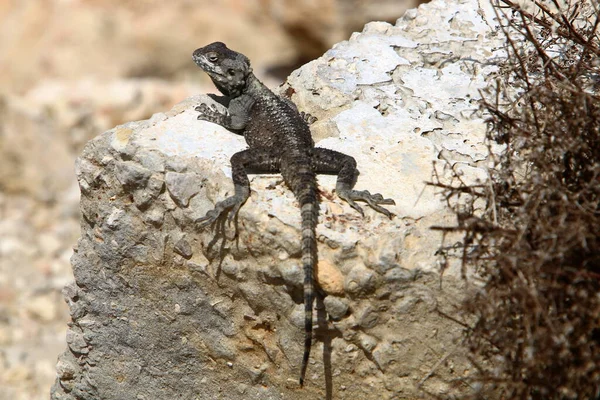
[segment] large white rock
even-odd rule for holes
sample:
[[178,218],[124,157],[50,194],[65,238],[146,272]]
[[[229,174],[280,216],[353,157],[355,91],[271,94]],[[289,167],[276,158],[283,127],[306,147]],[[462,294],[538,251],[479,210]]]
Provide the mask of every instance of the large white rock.
[[[198,231],[193,223],[232,191],[228,158],[246,147],[243,138],[213,124],[196,120],[195,105],[209,99],[205,95],[189,98],[166,113],[116,127],[88,143],[78,163],[82,211],[82,235],[72,262],[76,281],[64,290],[74,319],[67,336],[69,347],[59,361],[59,377],[53,389],[52,399],[120,399],[225,398],[229,399],[414,398],[423,390],[441,395],[468,390],[456,384],[470,367],[460,349],[461,327],[437,311],[453,314],[467,290],[456,269],[446,271],[442,286],[436,252],[442,237],[428,228],[433,225],[452,225],[454,218],[436,191],[424,183],[433,179],[434,163],[442,158],[461,169],[467,182],[486,178],[485,124],[477,114],[479,91],[494,68],[490,61],[498,44],[490,33],[491,11],[475,0],[435,1],[410,12],[395,25],[375,22],[291,75],[281,91],[290,94],[300,109],[320,118],[312,127],[318,145],[354,155],[361,171],[356,187],[396,199],[394,220],[367,209],[364,219],[332,193],[336,177],[319,176],[321,194],[318,281],[326,296],[317,306],[318,327],[305,389],[298,389],[297,381],[303,348],[302,272],[300,266],[300,214],[293,196],[276,175],[252,176],[252,195],[240,212],[238,240],[220,243],[218,232]],[[225,226],[225,234],[232,238],[235,228]]]

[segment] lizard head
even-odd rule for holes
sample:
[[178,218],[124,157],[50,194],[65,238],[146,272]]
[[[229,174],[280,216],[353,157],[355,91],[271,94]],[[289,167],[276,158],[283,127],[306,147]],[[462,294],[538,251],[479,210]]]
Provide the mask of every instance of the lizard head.
[[220,92],[227,96],[239,96],[248,83],[248,77],[252,72],[249,59],[243,55],[227,48],[225,44],[221,42],[215,42],[194,51],[193,56],[194,62],[209,75],[213,82]]

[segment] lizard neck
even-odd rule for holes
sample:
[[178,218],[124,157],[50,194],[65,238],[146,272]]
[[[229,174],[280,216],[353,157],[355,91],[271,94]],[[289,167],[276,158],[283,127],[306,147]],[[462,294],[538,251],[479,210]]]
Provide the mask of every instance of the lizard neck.
[[247,83],[244,92],[250,95],[257,95],[264,92],[270,90],[252,73],[250,73],[247,79]]

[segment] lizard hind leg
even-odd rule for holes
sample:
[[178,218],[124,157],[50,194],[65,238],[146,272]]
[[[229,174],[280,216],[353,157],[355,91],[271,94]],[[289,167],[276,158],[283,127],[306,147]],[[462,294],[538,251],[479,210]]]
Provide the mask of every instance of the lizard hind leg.
[[394,199],[384,198],[380,193],[372,194],[368,190],[361,191],[352,189],[356,181],[358,175],[358,171],[356,167],[356,162],[354,158],[345,154],[329,149],[315,148],[313,158],[313,167],[316,173],[337,174],[336,192],[338,196],[361,214],[364,215],[362,208],[355,201],[364,201],[374,210],[385,215],[389,218],[393,217],[392,213],[380,205],[395,205]]
[[279,165],[278,158],[266,151],[259,149],[247,149],[234,154],[231,158],[232,175],[234,186],[234,195],[227,198],[217,203],[213,209],[207,212],[204,217],[199,218],[195,221],[199,229],[203,229],[212,224],[220,218],[227,218],[229,225],[236,217],[241,207],[246,201],[250,194],[250,184],[247,170],[270,172],[278,171]]
[[199,229],[203,229],[207,226],[212,225],[220,216],[227,217],[229,225],[237,215],[241,207],[245,202],[249,196],[250,191],[249,187],[241,186],[236,186],[234,195],[229,197],[222,201],[218,202],[212,210],[208,211],[204,217],[199,218],[195,221]]
[[364,213],[362,209],[355,201],[364,201],[374,210],[385,215],[390,219],[394,216],[390,211],[379,205],[395,205],[395,201],[389,198],[385,199],[380,193],[372,194],[366,190],[361,191],[349,189],[351,187],[343,182],[338,182],[336,186],[336,192],[341,199],[349,203],[351,207],[357,210],[360,214],[364,216]]

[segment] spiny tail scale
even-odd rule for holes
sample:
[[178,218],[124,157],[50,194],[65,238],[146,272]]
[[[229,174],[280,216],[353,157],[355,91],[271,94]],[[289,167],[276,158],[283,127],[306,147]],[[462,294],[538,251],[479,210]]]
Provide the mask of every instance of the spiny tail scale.
[[310,354],[312,338],[312,322],[313,316],[312,312],[314,296],[313,274],[316,257],[316,237],[315,230],[317,218],[317,212],[318,204],[315,197],[311,201],[301,202],[302,216],[302,260],[304,275],[304,282],[303,287],[304,295],[305,317],[305,336],[304,351],[299,381],[301,387],[303,385]]
[[317,256],[316,227],[318,219],[319,203],[317,192],[316,176],[309,164],[310,157],[293,157],[291,163],[282,165],[282,173],[295,195],[299,203],[301,211],[302,243],[302,263],[304,275],[303,289],[304,293],[305,325],[305,336],[304,351],[299,381],[301,387],[303,386],[311,350],[313,313],[314,287],[313,273]]

